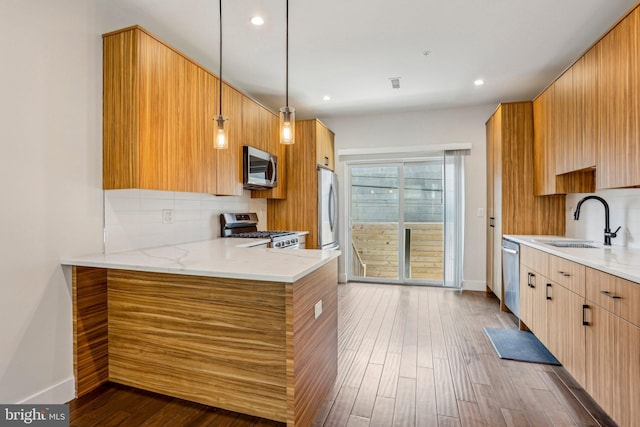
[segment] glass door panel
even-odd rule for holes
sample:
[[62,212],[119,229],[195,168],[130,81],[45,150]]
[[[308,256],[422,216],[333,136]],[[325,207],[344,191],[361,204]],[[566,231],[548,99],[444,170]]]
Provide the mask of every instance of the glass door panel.
[[350,167],[351,191],[350,221],[352,239],[351,274],[355,279],[383,279],[394,282],[400,280],[399,269],[400,252],[399,231],[400,207],[400,165],[364,165]]
[[443,222],[444,214],[443,171],[441,158],[430,161],[417,163],[405,163],[403,169],[403,195],[404,251],[403,257],[404,263],[404,280],[408,282],[416,281],[441,285],[443,281],[444,263],[444,237]]

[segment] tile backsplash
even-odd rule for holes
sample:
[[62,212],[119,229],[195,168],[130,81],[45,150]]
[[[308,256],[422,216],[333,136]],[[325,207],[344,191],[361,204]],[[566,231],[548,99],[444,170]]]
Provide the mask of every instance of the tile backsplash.
[[[610,225],[613,232],[618,226],[622,226],[616,238],[612,239],[612,245],[624,246],[632,248],[640,248],[640,189],[617,189],[615,190],[602,190],[592,194],[602,197],[607,201],[610,209]],[[604,207],[599,201],[591,200],[585,202],[581,207],[579,221],[574,221],[573,214],[577,203],[584,197],[591,194],[568,194],[566,198],[566,236],[590,240],[598,242],[603,242],[605,218]]]
[[259,229],[265,229],[267,224],[267,206],[266,199],[251,199],[249,190],[241,196],[216,196],[207,194],[143,190],[104,190],[104,246],[105,254],[171,244],[176,244],[218,238],[220,234],[219,214],[225,212],[257,212],[259,219]]

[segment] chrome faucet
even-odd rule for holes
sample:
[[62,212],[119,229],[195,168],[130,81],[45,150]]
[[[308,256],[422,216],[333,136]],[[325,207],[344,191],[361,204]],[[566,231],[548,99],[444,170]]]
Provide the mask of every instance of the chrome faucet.
[[574,220],[578,220],[580,212],[581,205],[586,201],[592,199],[600,201],[603,205],[605,210],[605,218],[604,241],[604,245],[609,246],[611,245],[611,238],[617,237],[617,233],[621,227],[620,225],[613,233],[610,229],[609,214],[609,207],[607,202],[603,198],[596,196],[590,195],[592,196],[587,196],[580,200],[577,205],[574,214]]

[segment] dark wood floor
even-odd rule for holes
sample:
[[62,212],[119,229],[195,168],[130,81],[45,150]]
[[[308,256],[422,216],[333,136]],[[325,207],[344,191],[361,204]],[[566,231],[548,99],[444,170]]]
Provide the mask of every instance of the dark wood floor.
[[[610,421],[561,367],[510,361],[498,359],[482,327],[516,327],[512,316],[499,311],[497,298],[476,292],[463,292],[427,287],[350,283],[339,288],[339,368],[337,381],[316,419],[315,426],[533,426],[580,426],[613,425]],[[70,404],[71,426],[284,426],[279,423],[217,409],[114,384],[109,384]]]

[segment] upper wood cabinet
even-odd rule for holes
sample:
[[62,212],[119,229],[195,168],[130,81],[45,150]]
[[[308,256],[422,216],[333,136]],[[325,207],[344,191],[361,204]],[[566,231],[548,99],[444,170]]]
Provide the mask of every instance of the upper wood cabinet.
[[487,172],[489,183],[487,187],[487,200],[493,204],[487,206],[489,221],[487,231],[487,240],[493,242],[492,247],[487,249],[493,254],[487,255],[494,261],[487,265],[487,283],[491,283],[493,292],[502,300],[502,279],[501,242],[503,234],[565,235],[565,220],[564,216],[565,200],[564,196],[534,197],[533,134],[533,109],[532,102],[502,103],[487,123],[487,164],[490,169]]
[[600,94],[600,142],[598,150],[596,188],[613,188],[639,186],[640,182],[640,8],[636,8],[600,41],[600,60],[598,85]]
[[575,133],[573,149],[570,153],[565,150],[562,154],[571,156],[570,172],[596,167],[596,151],[599,138],[599,120],[598,101],[599,97],[598,82],[598,71],[600,55],[600,48],[597,44],[578,60],[573,66],[573,79],[575,115]]
[[[306,239],[306,247],[312,249],[318,248],[318,177],[317,166],[318,158],[324,158],[319,156],[320,148],[326,146],[328,140],[333,147],[333,132],[317,119],[296,121],[296,144],[284,146],[287,150],[288,160],[285,170],[285,177],[287,181],[288,191],[286,200],[268,200],[268,228],[279,230],[309,231]],[[334,161],[333,156],[325,151],[330,156],[329,164],[333,165]]]
[[266,151],[276,156],[278,160],[278,183],[277,187],[267,190],[252,191],[251,193],[253,198],[265,198],[282,199],[286,197],[287,191],[287,179],[285,171],[285,167],[287,163],[287,154],[286,145],[280,144],[278,137],[279,116],[266,109],[249,98],[244,97],[243,102],[243,111],[244,145],[252,146],[261,150]]
[[534,136],[534,194],[537,196],[557,194],[556,187],[556,167],[555,152],[556,146],[553,142],[553,133],[555,129],[553,111],[552,107],[554,99],[554,86],[551,86],[544,92],[537,97],[533,102]]
[[243,126],[243,100],[245,97],[239,92],[225,83],[223,85],[223,115],[228,116],[227,126],[229,126],[228,132],[229,146],[227,150],[215,150],[216,158],[216,165],[217,189],[216,194],[221,195],[230,195],[239,196],[243,194],[242,179],[242,148]]
[[132,188],[210,193],[216,193],[215,153],[212,145],[214,128],[212,119],[216,113],[216,106],[218,79],[138,27],[104,35],[103,156],[103,189]]
[[327,128],[318,120],[316,128],[316,162],[317,164],[333,170],[335,169],[334,162],[334,135],[332,131]]
[[553,94],[554,94],[553,108],[552,110],[554,115],[553,142],[557,151],[555,169],[556,175],[573,171],[573,154],[575,149],[576,123],[576,111],[573,80],[573,68],[569,68],[564,74],[555,81]]

